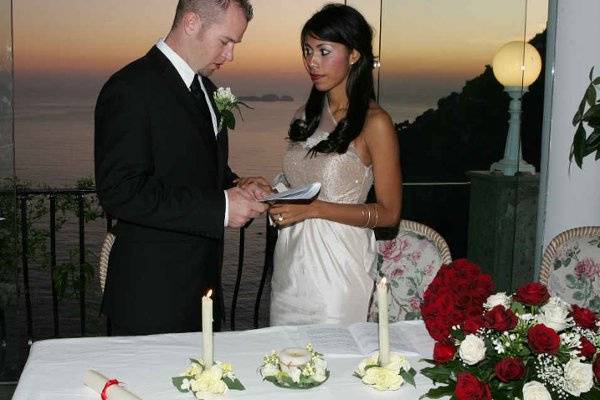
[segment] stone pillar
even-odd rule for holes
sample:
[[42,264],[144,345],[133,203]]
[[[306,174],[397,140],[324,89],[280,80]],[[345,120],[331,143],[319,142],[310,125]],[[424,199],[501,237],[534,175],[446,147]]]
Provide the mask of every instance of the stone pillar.
[[511,292],[522,284],[532,280],[534,273],[534,253],[538,188],[538,175],[528,175],[506,176],[485,171],[472,171],[467,174],[471,179],[471,193],[469,213],[468,240],[468,258],[477,263],[492,276],[499,291]]
[[574,227],[600,224],[600,160],[595,162],[593,154],[584,159],[583,168],[579,169],[575,163],[570,165],[568,159],[575,130],[572,124],[572,120],[589,82],[588,75],[591,67],[595,65],[595,76],[600,76],[600,48],[597,41],[600,36],[600,0],[550,0],[547,42],[544,118],[542,140],[542,151],[536,246],[536,268],[538,273],[543,251],[553,237],[563,231]]

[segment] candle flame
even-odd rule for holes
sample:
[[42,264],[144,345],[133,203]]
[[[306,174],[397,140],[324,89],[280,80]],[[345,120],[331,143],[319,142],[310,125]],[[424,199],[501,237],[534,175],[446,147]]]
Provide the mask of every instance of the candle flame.
[[206,297],[210,298],[212,294],[212,288],[211,291],[210,289],[206,295]]

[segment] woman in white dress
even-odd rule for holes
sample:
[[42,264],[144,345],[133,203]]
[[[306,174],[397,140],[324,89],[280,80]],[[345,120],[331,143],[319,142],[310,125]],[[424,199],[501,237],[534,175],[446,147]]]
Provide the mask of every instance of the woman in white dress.
[[[305,67],[313,83],[312,91],[304,107],[296,115],[289,129],[290,144],[283,161],[283,174],[289,186],[294,187],[317,181],[323,185],[319,194],[311,203],[277,203],[271,207],[270,214],[280,229],[275,251],[270,312],[271,325],[292,325],[318,323],[346,324],[366,320],[373,283],[370,273],[375,266],[377,258],[373,227],[395,226],[399,221],[401,206],[401,179],[398,141],[391,118],[374,100],[372,30],[362,15],[352,7],[336,4],[326,6],[309,19],[302,30],[301,39]],[[372,184],[374,183],[377,203],[364,204]]]

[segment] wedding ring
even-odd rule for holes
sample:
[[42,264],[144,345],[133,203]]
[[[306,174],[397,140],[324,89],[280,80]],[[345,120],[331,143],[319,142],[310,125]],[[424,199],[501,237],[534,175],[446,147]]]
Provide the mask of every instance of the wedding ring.
[[284,220],[283,216],[280,214],[279,215],[277,219],[278,222],[283,222]]

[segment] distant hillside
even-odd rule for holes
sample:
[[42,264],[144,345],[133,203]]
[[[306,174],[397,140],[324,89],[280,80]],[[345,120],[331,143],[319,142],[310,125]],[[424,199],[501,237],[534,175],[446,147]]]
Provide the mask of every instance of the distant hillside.
[[288,95],[281,95],[281,96],[274,94],[266,94],[261,96],[239,96],[239,100],[247,102],[274,102],[281,101],[290,102],[294,101],[294,98]]
[[[400,138],[402,163],[404,180],[408,182],[429,181],[462,181],[466,179],[465,172],[471,170],[487,170],[492,163],[502,158],[508,125],[508,110],[509,98],[493,75],[492,68],[488,64],[482,74],[467,82],[460,93],[455,92],[439,100],[436,109],[430,109],[415,119],[413,123],[406,121],[395,125]],[[539,171],[543,106],[544,69],[540,76],[523,97],[523,107],[521,132],[523,148],[523,157]],[[544,32],[535,36],[530,42],[541,54],[544,66],[545,55],[546,33]]]

